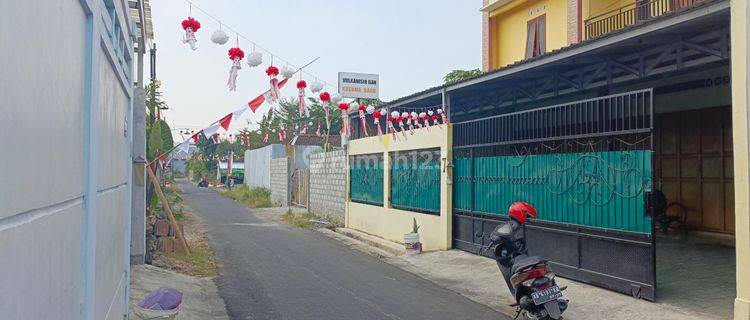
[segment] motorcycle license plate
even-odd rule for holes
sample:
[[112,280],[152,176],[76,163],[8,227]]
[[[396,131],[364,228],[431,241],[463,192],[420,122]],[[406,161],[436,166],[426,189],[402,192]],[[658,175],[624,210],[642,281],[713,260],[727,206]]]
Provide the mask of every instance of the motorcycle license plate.
[[536,305],[541,305],[545,303],[562,297],[562,293],[560,289],[556,284],[543,290],[542,290],[531,293],[531,297]]

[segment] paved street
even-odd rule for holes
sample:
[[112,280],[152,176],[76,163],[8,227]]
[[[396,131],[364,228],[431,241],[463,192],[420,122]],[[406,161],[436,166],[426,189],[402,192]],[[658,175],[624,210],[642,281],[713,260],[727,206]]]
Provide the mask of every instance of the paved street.
[[184,180],[181,184],[186,202],[205,222],[209,240],[216,252],[220,275],[216,280],[220,294],[226,303],[229,316],[233,319],[483,319],[508,319],[502,315],[453,292],[439,287],[423,279],[380,261],[375,258],[348,248],[313,231],[292,228],[278,222],[261,219],[240,205],[211,190],[199,189]]

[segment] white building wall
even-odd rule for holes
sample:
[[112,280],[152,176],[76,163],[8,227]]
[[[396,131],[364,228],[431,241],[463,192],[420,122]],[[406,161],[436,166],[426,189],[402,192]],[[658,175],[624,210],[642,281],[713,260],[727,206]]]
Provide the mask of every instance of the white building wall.
[[0,231],[0,319],[122,319],[126,312],[129,279],[128,275],[131,167],[130,153],[132,136],[131,101],[132,90],[131,67],[132,43],[125,1],[113,0],[114,8],[106,8],[102,0],[25,0],[21,1],[0,1],[0,82]]

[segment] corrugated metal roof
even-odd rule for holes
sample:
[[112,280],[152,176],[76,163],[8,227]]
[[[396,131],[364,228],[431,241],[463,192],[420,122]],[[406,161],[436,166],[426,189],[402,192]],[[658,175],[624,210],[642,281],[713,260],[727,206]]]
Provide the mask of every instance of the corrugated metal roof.
[[138,4],[139,0],[128,0],[128,4],[130,9],[130,15],[132,20],[136,22],[137,30],[137,35],[140,39],[141,33],[141,29],[143,25],[145,25],[146,37],[147,40],[153,40],[154,36],[153,30],[151,10],[149,0],[140,0],[143,4],[144,17],[145,23],[143,23],[140,19]]

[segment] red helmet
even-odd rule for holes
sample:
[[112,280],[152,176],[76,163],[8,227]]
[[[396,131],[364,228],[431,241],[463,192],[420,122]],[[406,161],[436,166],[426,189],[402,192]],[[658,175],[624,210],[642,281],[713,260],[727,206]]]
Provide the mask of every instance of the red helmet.
[[538,213],[534,207],[528,203],[524,202],[514,202],[510,207],[508,213],[509,216],[517,221],[523,225],[526,221],[527,215],[533,216],[534,218],[538,218]]

